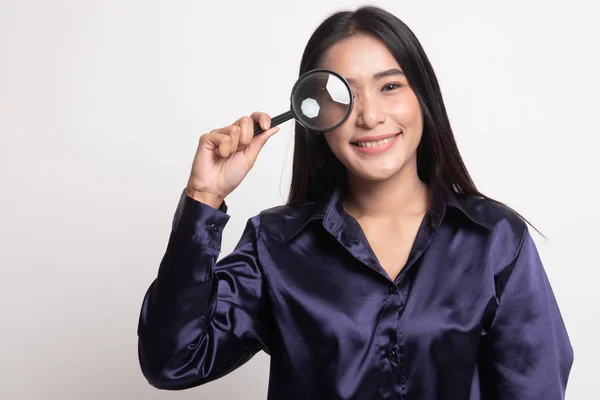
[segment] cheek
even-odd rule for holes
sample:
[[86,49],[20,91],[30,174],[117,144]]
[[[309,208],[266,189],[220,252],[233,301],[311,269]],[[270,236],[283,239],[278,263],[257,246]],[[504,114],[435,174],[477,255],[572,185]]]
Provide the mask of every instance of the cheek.
[[416,96],[413,95],[400,99],[392,105],[390,112],[398,122],[408,129],[415,129],[419,130],[422,125],[422,116],[421,109]]
[[332,151],[336,156],[338,156],[343,143],[347,143],[348,140],[345,139],[345,135],[341,128],[324,133],[325,140]]

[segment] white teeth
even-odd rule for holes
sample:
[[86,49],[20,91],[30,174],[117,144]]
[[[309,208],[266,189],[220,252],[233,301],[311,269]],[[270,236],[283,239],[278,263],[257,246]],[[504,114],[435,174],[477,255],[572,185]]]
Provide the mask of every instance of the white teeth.
[[394,137],[387,138],[382,140],[376,141],[358,142],[357,146],[362,147],[378,147],[386,144],[390,142],[395,139],[395,135]]

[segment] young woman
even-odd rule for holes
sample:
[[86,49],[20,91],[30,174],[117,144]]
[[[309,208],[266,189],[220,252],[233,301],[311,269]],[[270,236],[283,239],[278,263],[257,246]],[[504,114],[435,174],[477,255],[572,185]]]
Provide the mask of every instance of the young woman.
[[[339,12],[326,19],[309,40],[301,62],[300,75],[315,68],[326,68],[341,74],[351,85],[356,101],[351,115],[339,128],[321,135],[296,124],[292,183],[288,203],[251,217],[235,250],[216,263],[220,250],[221,234],[229,218],[224,200],[251,170],[261,148],[279,128],[270,128],[270,116],[259,112],[201,136],[188,183],[181,196],[168,245],[156,278],[144,298],[139,324],[139,359],[144,375],[154,387],[174,390],[193,387],[214,380],[241,366],[261,349],[271,356],[268,399],[493,399],[546,400],[563,399],[574,355],[561,315],[527,225],[517,213],[480,193],[471,180],[457,148],[435,74],[419,42],[409,28],[390,13],[375,7],[364,7],[352,12]],[[266,131],[253,137],[253,122],[259,122]]]

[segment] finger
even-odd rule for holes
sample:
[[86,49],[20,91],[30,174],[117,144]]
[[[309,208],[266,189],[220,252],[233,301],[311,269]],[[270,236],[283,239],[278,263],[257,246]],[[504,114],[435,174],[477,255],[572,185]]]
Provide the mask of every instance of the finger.
[[241,132],[241,128],[238,124],[239,120],[233,124],[228,127],[223,128],[222,132],[227,134],[230,136],[231,140],[231,152],[233,153],[237,151],[238,151],[238,145],[240,137]]
[[252,141],[246,150],[247,156],[247,160],[250,166],[253,166],[257,158],[259,153],[269,139],[281,129],[277,126],[276,126],[261,133],[254,137]]
[[250,116],[244,116],[233,124],[240,127],[240,132],[238,146],[238,150],[241,150],[247,147],[250,143],[252,139],[254,130],[254,122]]
[[267,114],[263,112],[259,112],[257,111],[251,114],[251,116],[254,122],[257,122],[263,130],[266,130],[270,128],[271,122],[271,117]]
[[223,140],[220,143],[217,149],[217,154],[224,158],[226,158],[235,152],[232,149],[232,140],[230,136],[225,136]]
[[242,121],[241,120],[241,125],[242,129],[240,137],[239,149],[243,149],[250,145],[254,136],[254,132],[255,120],[252,116],[248,117],[244,117]]
[[229,136],[231,140],[231,152],[233,153],[241,149],[238,145],[241,132],[241,128],[238,126],[237,122],[232,125],[222,128],[216,130],[216,132]]
[[229,128],[222,128],[220,129],[216,129],[204,134],[200,136],[199,144],[206,148],[210,148],[213,149],[219,146],[220,143],[225,140],[229,136],[226,130]]
[[228,157],[231,151],[231,137],[227,132],[231,129],[228,127],[226,128],[214,130],[209,133],[205,134],[201,136],[199,146],[215,151],[215,153],[223,157]]

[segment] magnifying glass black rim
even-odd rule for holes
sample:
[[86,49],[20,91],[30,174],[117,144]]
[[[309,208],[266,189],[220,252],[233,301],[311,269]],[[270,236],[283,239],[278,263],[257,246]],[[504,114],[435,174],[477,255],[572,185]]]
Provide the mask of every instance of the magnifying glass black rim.
[[[318,132],[327,132],[335,129],[343,124],[349,117],[352,112],[354,104],[354,98],[353,93],[351,87],[344,77],[334,71],[328,69],[324,69],[314,69],[309,71],[305,73],[297,80],[292,89],[290,97],[290,108],[295,120],[297,121],[303,126],[308,129]],[[350,104],[349,108],[346,113],[345,117],[337,124],[325,130],[321,130],[315,129],[305,126],[302,122],[302,118],[299,118],[296,112],[293,102],[293,96],[295,92],[298,85],[308,76],[320,72],[328,73],[335,76],[341,80],[347,88],[350,95]]]

